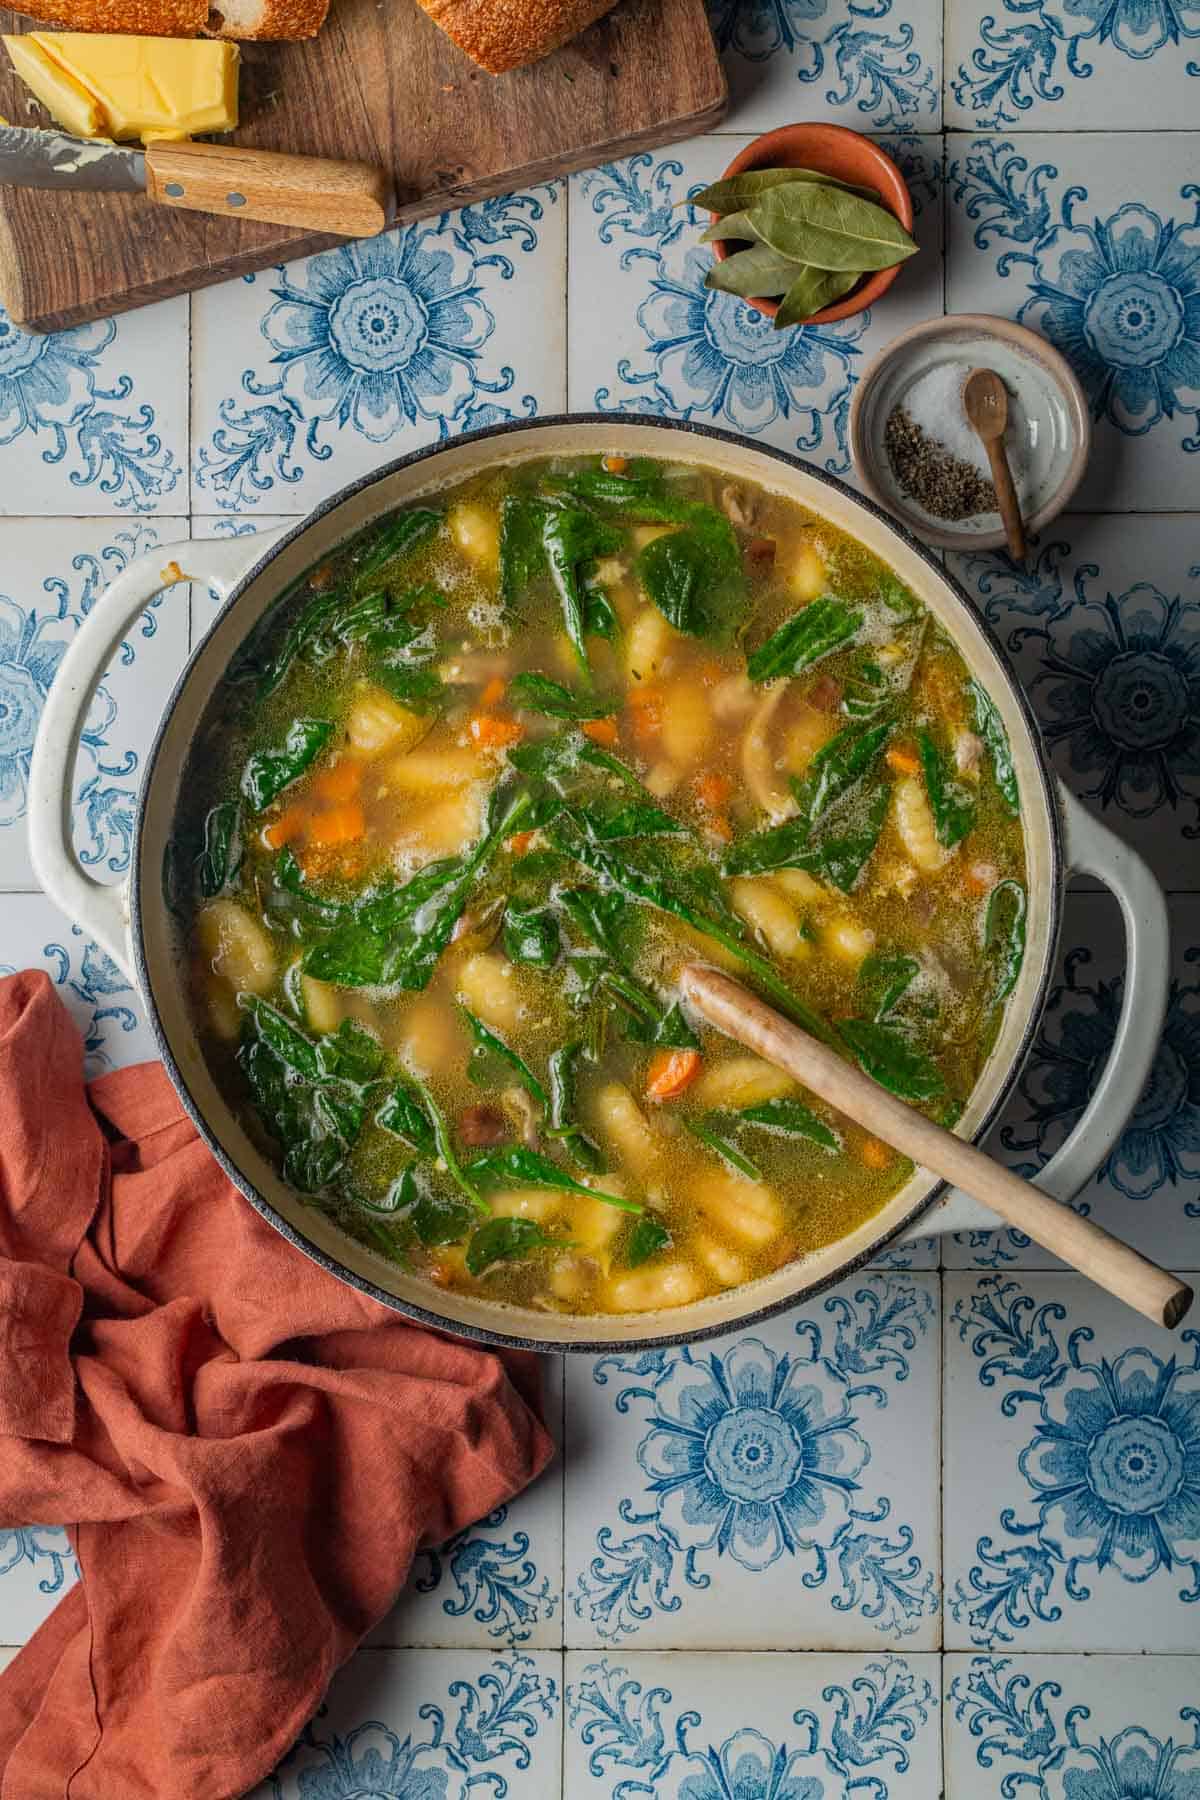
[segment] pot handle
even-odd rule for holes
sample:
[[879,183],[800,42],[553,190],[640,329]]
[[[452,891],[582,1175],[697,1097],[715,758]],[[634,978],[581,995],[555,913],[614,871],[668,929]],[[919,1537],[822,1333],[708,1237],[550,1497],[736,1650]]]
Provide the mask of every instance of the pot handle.
[[[1064,1143],[1032,1179],[1036,1186],[1059,1201],[1069,1202],[1102,1165],[1124,1129],[1149,1076],[1160,1041],[1168,1000],[1170,961],[1169,919],[1164,891],[1142,858],[1088,812],[1059,782],[1059,803],[1063,820],[1068,870],[1095,876],[1115,895],[1122,913],[1126,942],[1126,967],[1122,1005],[1113,1044],[1093,1095]],[[904,1242],[938,1233],[1004,1229],[1002,1222],[976,1199],[956,1189],[947,1194],[899,1241]]]
[[78,863],[72,837],[74,760],[92,698],[116,648],[132,623],[154,596],[172,585],[195,581],[214,590],[223,602],[240,579],[283,534],[282,530],[230,539],[192,540],[159,547],[134,560],[105,590],[79,629],[62,660],[44,706],[33,751],[28,792],[29,845],[34,875],[47,896],[106,952],[136,988],[129,934],[128,878],[116,884],[99,883]]

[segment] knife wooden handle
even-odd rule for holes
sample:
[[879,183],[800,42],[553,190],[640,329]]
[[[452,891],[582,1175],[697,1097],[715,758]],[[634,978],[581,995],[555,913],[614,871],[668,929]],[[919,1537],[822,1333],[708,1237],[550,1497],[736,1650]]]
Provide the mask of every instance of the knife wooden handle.
[[385,171],[370,164],[279,153],[250,148],[188,141],[152,143],[145,151],[148,196],[159,204],[222,216],[268,222],[349,237],[367,237],[378,233],[389,223],[391,190]]

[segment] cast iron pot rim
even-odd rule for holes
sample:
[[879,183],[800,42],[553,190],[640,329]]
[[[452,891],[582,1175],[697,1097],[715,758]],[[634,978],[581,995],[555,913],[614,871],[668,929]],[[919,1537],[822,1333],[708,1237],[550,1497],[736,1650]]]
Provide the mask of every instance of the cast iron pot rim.
[[[199,1135],[228,1178],[265,1220],[296,1248],[330,1274],[390,1309],[440,1332],[501,1348],[520,1348],[546,1354],[620,1354],[703,1341],[750,1327],[809,1301],[865,1268],[872,1258],[931,1209],[950,1184],[941,1180],[896,1224],[822,1280],[721,1323],[642,1338],[584,1337],[565,1343],[449,1320],[419,1303],[392,1294],[322,1250],[284,1218],[254,1186],[218,1142],[190,1090],[161,1025],[144,946],[141,905],[144,798],[152,786],[168,722],[206,643],[204,638],[191,653],[164,706],[148,755],[136,810],[130,895],[130,930],[135,967],[151,1030],[168,1075]],[[358,493],[464,443],[512,439],[550,427],[589,425],[611,434],[630,424],[740,446],[805,474],[846,497],[891,529],[971,613],[997,658],[1038,753],[1036,761],[1050,827],[1051,875],[1045,976],[1008,1069],[972,1140],[978,1144],[994,1123],[1018,1079],[1040,1024],[1061,929],[1065,868],[1060,810],[1037,719],[1021,686],[1010,672],[998,636],[942,561],[887,510],[834,475],[785,450],[697,422],[657,416],[624,416],[595,411],[551,414],[481,428],[414,450],[357,479],[320,503],[273,544],[237,581],[217,614],[213,629],[281,551]]]

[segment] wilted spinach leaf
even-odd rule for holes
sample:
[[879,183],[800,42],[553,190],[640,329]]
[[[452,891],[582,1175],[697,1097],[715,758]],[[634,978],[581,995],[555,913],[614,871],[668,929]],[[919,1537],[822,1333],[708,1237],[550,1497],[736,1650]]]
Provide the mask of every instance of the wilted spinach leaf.
[[1017,880],[1009,879],[999,883],[989,895],[985,917],[984,946],[994,971],[993,1004],[1003,1001],[1015,987],[1022,966],[1026,942],[1027,898],[1025,888]]
[[204,847],[197,863],[197,878],[201,896],[210,898],[222,892],[235,878],[242,862],[242,847],[240,835],[240,804],[234,800],[214,806],[206,816],[204,827]]
[[564,1246],[570,1241],[544,1232],[534,1220],[517,1216],[503,1216],[490,1219],[475,1230],[468,1244],[465,1257],[467,1269],[474,1276],[481,1276],[497,1262],[524,1259],[538,1249]]
[[505,911],[502,938],[505,955],[510,962],[525,966],[548,968],[557,961],[560,949],[560,931],[553,909],[547,906],[523,908],[510,901]]
[[430,538],[441,522],[441,513],[428,508],[413,508],[395,514],[382,525],[377,535],[367,546],[355,569],[355,580],[358,585],[377,573],[394,559],[415,549]]
[[746,1123],[756,1125],[789,1135],[804,1137],[828,1149],[840,1148],[840,1141],[836,1134],[803,1103],[791,1097],[778,1097],[740,1109],[738,1116]]
[[417,1091],[404,1078],[399,1078],[375,1116],[376,1124],[399,1137],[422,1156],[432,1156],[437,1148],[433,1124]]
[[728,1116],[714,1111],[701,1120],[684,1116],[683,1123],[694,1136],[712,1150],[737,1172],[749,1179],[762,1180],[761,1172],[753,1162],[739,1150],[737,1146],[727,1134],[728,1127],[731,1122]]
[[970,832],[975,823],[976,809],[974,798],[962,785],[953,779],[948,756],[934,741],[928,729],[921,727],[915,733],[938,842],[945,848],[953,848]]
[[303,1192],[321,1192],[342,1165],[362,1130],[369,1088],[382,1064],[382,1050],[369,1033],[352,1021],[344,1021],[337,1031],[314,1043],[265,1000],[249,996],[243,997],[244,1025],[238,1060],[252,1091],[261,1118],[284,1150],[283,1177]]
[[996,785],[1008,809],[1014,816],[1019,814],[1019,789],[1008,737],[1002,718],[990,697],[977,681],[972,680],[967,683],[967,690],[973,702],[977,729],[990,754]]
[[241,780],[241,792],[255,811],[261,811],[308,768],[326,746],[334,732],[332,721],[314,718],[298,718],[290,726],[282,748],[257,751],[246,761]]
[[857,1019],[846,1019],[839,1022],[838,1028],[864,1071],[892,1093],[905,1100],[924,1100],[942,1094],[945,1083],[932,1059],[914,1047],[899,1029],[883,1023]]
[[468,1165],[468,1176],[480,1186],[529,1185],[580,1194],[639,1215],[644,1209],[639,1202],[588,1187],[577,1180],[542,1153],[524,1146],[514,1145],[483,1152]]
[[694,506],[687,525],[655,538],[643,547],[637,558],[638,576],[648,596],[678,631],[717,643],[730,643],[743,625],[747,603],[747,591],[740,549],[733,528],[726,517],[710,507]]
[[544,1109],[550,1104],[544,1086],[525,1061],[496,1033],[460,1002],[459,1009],[475,1041],[468,1070],[470,1079],[480,1085],[495,1086],[493,1074],[496,1061],[512,1072],[520,1083]]
[[862,612],[831,596],[823,596],[806,605],[751,654],[747,661],[747,674],[752,681],[761,682],[798,674],[832,652],[851,642],[862,626],[864,616]]
[[544,675],[531,672],[523,672],[514,677],[509,687],[509,697],[514,706],[548,716],[573,721],[587,721],[606,716],[617,709],[617,703],[577,695],[565,685]]
[[672,1240],[669,1230],[652,1214],[646,1213],[631,1229],[625,1250],[625,1262],[630,1268],[640,1266],[652,1256],[671,1246]]

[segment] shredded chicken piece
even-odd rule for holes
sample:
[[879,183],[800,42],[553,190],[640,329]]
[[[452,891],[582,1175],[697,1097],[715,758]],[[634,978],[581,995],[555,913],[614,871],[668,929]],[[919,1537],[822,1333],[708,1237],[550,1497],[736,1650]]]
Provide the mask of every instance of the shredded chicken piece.
[[756,503],[751,499],[738,487],[731,483],[722,488],[720,496],[720,505],[732,524],[746,530],[753,524],[757,509]]
[[777,823],[796,812],[795,800],[777,772],[770,740],[775,713],[789,685],[787,679],[770,684],[750,719],[743,737],[741,761],[746,783],[759,806]]
[[954,757],[956,769],[963,774],[976,774],[979,770],[983,749],[982,739],[976,734],[966,729],[960,729],[956,734],[954,742]]
[[532,1097],[523,1087],[514,1086],[504,1090],[501,1097],[505,1105],[516,1118],[523,1142],[528,1149],[538,1149],[539,1139],[537,1114]]

